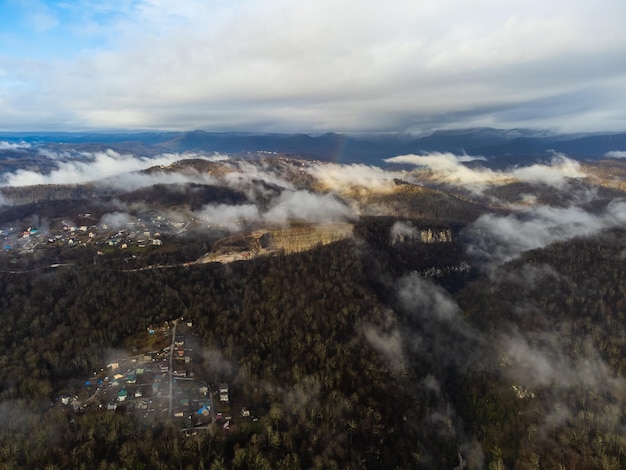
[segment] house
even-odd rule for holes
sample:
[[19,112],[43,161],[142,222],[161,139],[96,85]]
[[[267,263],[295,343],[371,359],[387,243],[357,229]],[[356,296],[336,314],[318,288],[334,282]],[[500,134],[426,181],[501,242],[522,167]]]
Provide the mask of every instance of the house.
[[229,394],[228,385],[226,384],[220,384],[218,389],[220,402],[228,402],[229,400]]
[[124,389],[122,389],[118,392],[117,396],[117,400],[120,402],[121,402],[125,401],[128,396],[128,392]]

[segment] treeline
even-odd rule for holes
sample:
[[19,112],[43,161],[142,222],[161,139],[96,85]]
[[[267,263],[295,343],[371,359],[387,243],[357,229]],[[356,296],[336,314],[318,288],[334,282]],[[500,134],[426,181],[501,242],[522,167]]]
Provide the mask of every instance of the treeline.
[[385,207],[384,213],[390,214],[396,217],[401,217],[413,219],[424,219],[442,221],[446,223],[470,223],[486,211],[485,207],[471,200],[456,196],[451,193],[423,186],[397,181],[398,184],[393,192],[368,194],[364,199],[363,206],[363,213],[375,213],[377,206]]
[[244,193],[227,187],[192,183],[184,184],[157,184],[119,195],[118,199],[129,204],[136,203],[145,203],[147,200],[152,207],[158,207],[164,209],[169,209],[177,207],[185,207],[191,210],[198,210],[208,203],[219,204],[226,204],[230,205],[241,204],[249,200]]

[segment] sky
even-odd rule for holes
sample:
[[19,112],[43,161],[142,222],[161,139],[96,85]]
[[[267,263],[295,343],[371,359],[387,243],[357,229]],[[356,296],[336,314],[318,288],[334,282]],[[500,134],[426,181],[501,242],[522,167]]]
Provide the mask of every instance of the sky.
[[503,128],[524,127],[569,132],[626,130],[626,3],[622,0],[388,0],[384,2],[369,0],[64,0],[0,0],[0,131],[181,130],[292,132],[424,132],[436,129],[486,126]]

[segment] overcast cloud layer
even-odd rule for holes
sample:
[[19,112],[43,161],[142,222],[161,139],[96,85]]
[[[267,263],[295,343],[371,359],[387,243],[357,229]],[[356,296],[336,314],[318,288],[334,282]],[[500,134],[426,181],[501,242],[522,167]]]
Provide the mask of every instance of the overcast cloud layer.
[[484,125],[502,127],[549,127],[564,130],[623,130],[626,119],[626,4],[618,0],[577,0],[531,1],[452,0],[365,2],[356,0],[303,2],[282,0],[215,2],[196,0],[53,1],[35,0],[0,3],[0,130],[76,130],[84,128],[135,128],[284,131],[346,131],[425,130],[434,128]]

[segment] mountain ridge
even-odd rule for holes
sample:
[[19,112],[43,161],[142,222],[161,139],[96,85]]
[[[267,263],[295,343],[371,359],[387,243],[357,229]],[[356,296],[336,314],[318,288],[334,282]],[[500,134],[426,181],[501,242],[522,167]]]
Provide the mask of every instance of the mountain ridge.
[[0,159],[8,152],[32,153],[33,149],[54,145],[58,149],[74,149],[88,144],[90,150],[97,146],[101,146],[119,151],[153,155],[162,152],[207,152],[237,154],[242,155],[263,152],[302,156],[311,159],[349,163],[375,164],[395,155],[414,153],[443,152],[481,156],[491,159],[519,157],[526,159],[546,159],[557,151],[577,159],[593,159],[604,157],[608,152],[626,150],[626,132],[561,134],[543,130],[520,129],[468,128],[464,129],[437,130],[427,135],[414,135],[402,133],[385,134],[297,133],[217,132],[199,130],[175,132],[63,133],[0,133],[0,139],[12,144],[24,144],[23,148],[0,149]]

